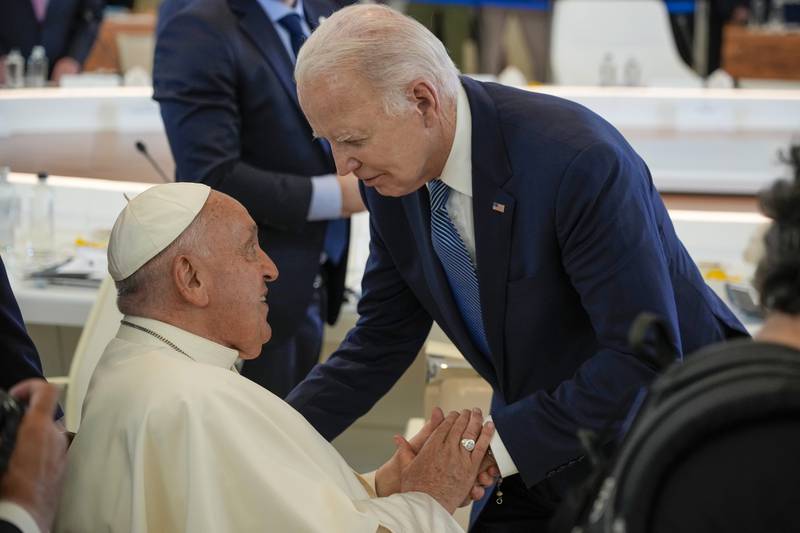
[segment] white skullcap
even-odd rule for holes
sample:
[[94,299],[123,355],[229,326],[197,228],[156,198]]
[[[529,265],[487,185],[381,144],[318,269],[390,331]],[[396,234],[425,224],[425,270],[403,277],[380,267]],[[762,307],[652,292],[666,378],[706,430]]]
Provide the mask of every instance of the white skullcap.
[[109,273],[115,281],[126,279],[178,238],[199,214],[211,191],[210,187],[196,183],[182,182],[162,184],[148,189],[132,199],[118,217],[112,229],[108,247],[108,265]]

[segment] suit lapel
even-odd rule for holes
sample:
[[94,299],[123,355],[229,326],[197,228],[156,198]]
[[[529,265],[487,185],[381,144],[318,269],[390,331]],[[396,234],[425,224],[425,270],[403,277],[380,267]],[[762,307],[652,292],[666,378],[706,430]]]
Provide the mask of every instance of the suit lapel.
[[303,0],[303,8],[306,20],[312,33],[316,30],[317,26],[321,23],[321,18],[327,14],[319,9],[317,5],[313,1],[307,0]]
[[430,217],[430,205],[427,187],[423,186],[421,189],[402,198],[403,203],[415,241],[417,245],[425,279],[448,330],[453,334],[455,343],[463,354],[480,374],[494,385],[497,381],[495,377],[496,373],[474,344],[467,330],[454,299],[444,271],[433,247],[431,238]]
[[240,16],[239,23],[242,29],[256,45],[262,54],[271,66],[278,77],[282,85],[294,103],[299,107],[293,76],[293,65],[271,21],[256,0],[229,0],[231,9]]
[[473,207],[478,278],[483,321],[489,346],[499,376],[503,376],[504,344],[504,331],[506,304],[506,292],[515,199],[502,188],[511,179],[511,170],[493,103],[480,84],[464,77],[462,81],[469,100],[472,119],[472,159]]

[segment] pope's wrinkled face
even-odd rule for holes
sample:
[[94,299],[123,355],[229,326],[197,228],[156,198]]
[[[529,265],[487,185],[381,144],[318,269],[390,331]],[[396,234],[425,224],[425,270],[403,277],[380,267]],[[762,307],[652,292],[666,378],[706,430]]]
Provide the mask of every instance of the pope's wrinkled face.
[[267,283],[278,279],[277,267],[259,245],[257,226],[244,207],[237,201],[226,195],[218,194],[218,206],[209,214],[208,233],[210,254],[206,263],[208,271],[208,293],[209,297],[207,311],[217,338],[217,342],[238,350],[242,359],[251,359],[259,356],[262,346],[271,338],[271,329],[267,321],[268,309],[267,299],[268,289]]
[[381,194],[387,196],[402,196],[417,190],[428,181],[439,176],[450,146],[443,146],[436,107],[428,101],[413,98],[413,89],[409,91],[409,107],[396,116],[387,114],[380,96],[359,76],[342,74],[336,80],[318,79],[297,87],[301,106],[316,136],[327,139],[330,143],[338,175],[353,173],[368,187],[373,187]]

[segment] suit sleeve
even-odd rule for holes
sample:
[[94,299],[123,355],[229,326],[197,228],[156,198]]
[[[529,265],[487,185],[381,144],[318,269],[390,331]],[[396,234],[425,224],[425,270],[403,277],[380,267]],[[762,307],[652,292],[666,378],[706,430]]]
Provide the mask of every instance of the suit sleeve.
[[298,411],[328,440],[332,440],[372,407],[394,384],[415,359],[432,326],[432,320],[397,271],[374,225],[370,222],[370,252],[362,283],[362,297],[358,305],[359,321],[348,334],[338,350],[323,364],[316,366],[305,380],[290,393],[286,401]]
[[[563,265],[595,330],[599,347],[570,378],[550,391],[540,391],[493,412],[493,418],[507,448],[527,485],[533,485],[583,455],[575,434],[579,428],[602,430],[610,423],[612,429],[619,430],[625,410],[638,390],[655,376],[655,370],[629,350],[627,336],[634,318],[643,311],[656,313],[665,319],[673,339],[678,339],[677,314],[670,278],[668,261],[661,244],[661,235],[652,205],[653,186],[645,164],[628,150],[605,144],[597,144],[586,149],[577,156],[564,175],[557,195],[555,217]],[[680,353],[679,343],[674,349]]]
[[74,13],[73,18],[66,55],[74,59],[82,65],[87,58],[95,42],[103,16],[104,0],[80,0],[78,10]]
[[206,21],[192,13],[179,11],[166,21],[158,36],[154,64],[154,98],[159,102],[162,117],[175,161],[179,180],[202,182],[235,198],[243,204],[259,225],[299,231],[305,224],[312,193],[311,176],[302,177],[260,169],[241,161],[241,112],[237,98],[237,62],[230,45],[230,38]]
[[4,265],[0,258],[0,356],[2,372],[0,372],[0,387],[7,390],[18,382],[28,378],[42,378],[42,368],[37,350],[27,333],[18,305],[11,289]]

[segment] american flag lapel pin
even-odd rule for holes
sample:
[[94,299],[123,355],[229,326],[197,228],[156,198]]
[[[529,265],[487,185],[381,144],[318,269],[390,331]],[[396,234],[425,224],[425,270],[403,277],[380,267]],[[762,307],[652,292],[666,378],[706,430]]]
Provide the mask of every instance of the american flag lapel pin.
[[504,204],[497,202],[493,202],[492,205],[492,210],[502,214],[505,212],[505,208],[506,208],[505,204]]

